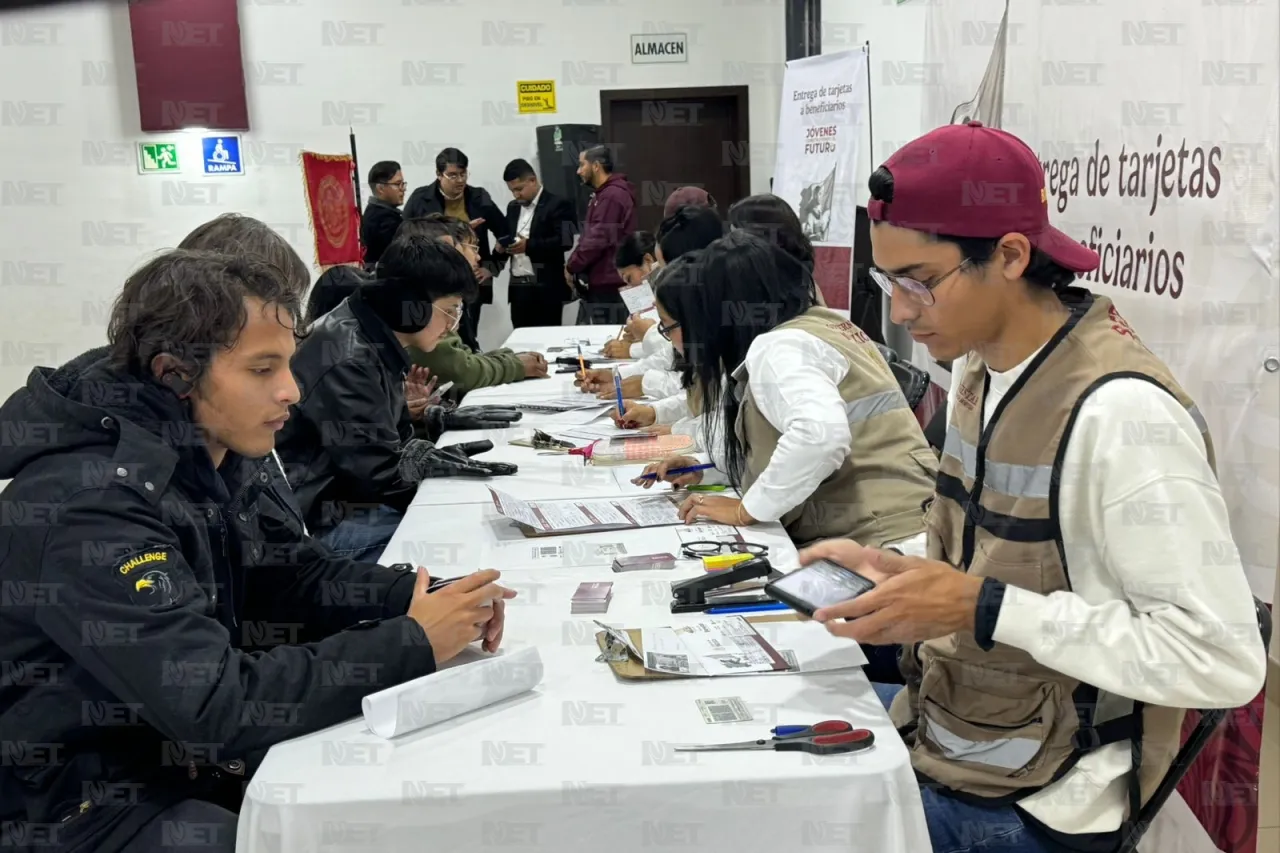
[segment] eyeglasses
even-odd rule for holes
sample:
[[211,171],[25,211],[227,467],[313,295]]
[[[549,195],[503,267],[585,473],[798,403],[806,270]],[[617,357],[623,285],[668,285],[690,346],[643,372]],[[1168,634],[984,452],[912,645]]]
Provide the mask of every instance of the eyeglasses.
[[456,183],[463,182],[468,178],[468,171],[461,171],[453,174],[447,173],[442,174],[444,178]]
[[448,331],[453,331],[457,329],[463,316],[463,310],[460,304],[455,311],[450,311],[441,307],[441,313],[448,317],[450,321]]
[[924,282],[905,276],[892,274],[880,269],[872,267],[868,270],[872,278],[886,294],[892,297],[895,286],[916,301],[926,306],[933,305],[935,301],[934,290],[948,278],[972,264],[972,260],[967,258],[951,270]]
[[678,322],[674,321],[668,325],[659,325],[657,330],[660,336],[669,341],[671,340],[670,336],[671,332],[679,329],[681,324]]
[[754,556],[766,556],[769,550],[769,546],[743,542],[723,542],[706,540],[685,543],[682,548],[683,555],[688,558],[699,558],[718,555],[727,551],[731,553],[745,553]]
[[391,187],[396,189],[403,190],[407,187],[407,182],[401,181],[395,182],[381,182],[381,185]]

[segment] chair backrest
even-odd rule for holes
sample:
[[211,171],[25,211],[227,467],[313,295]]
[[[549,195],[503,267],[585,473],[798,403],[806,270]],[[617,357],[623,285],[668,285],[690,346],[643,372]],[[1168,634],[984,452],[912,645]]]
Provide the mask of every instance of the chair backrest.
[[[1172,764],[1150,799],[1142,808],[1137,819],[1128,826],[1129,834],[1122,842],[1116,853],[1135,853],[1139,842],[1159,811],[1175,791],[1182,778],[1189,770],[1200,753],[1211,739],[1218,727],[1226,717],[1230,709],[1199,710],[1199,718],[1193,730],[1180,749]],[[1269,649],[1272,633],[1272,616],[1266,604],[1255,598],[1255,608],[1264,647]]]
[[901,359],[892,349],[885,345],[877,342],[877,347],[885,359],[898,382],[911,410],[914,412],[926,395],[931,381],[928,372]]

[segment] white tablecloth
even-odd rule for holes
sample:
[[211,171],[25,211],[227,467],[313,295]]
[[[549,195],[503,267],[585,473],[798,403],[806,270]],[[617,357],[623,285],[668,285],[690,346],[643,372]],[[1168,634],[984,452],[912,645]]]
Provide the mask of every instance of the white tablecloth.
[[[509,529],[473,482],[443,503],[415,502],[383,560],[413,559],[441,575],[471,572],[487,554],[510,554],[498,567],[519,596],[508,604],[506,646],[537,645],[547,670],[541,687],[529,694],[390,742],[373,736],[359,719],[273,747],[245,793],[236,848],[244,853],[450,852],[519,847],[521,853],[540,851],[639,851],[668,846],[696,848],[704,853],[793,850],[812,846],[883,853],[921,853],[930,847],[908,754],[861,671],[626,684],[617,680],[605,664],[596,662],[593,618],[637,628],[702,618],[669,614],[670,581],[697,572],[697,564],[685,560],[674,571],[612,574],[610,555],[595,556],[601,545],[625,544],[630,553],[678,552],[677,527],[528,540]],[[675,753],[671,744],[755,739],[776,725],[813,722],[838,717],[875,731],[878,745],[865,754],[825,757],[769,752]],[[531,498],[624,494],[632,487],[610,469],[567,470],[580,461],[535,456],[536,461],[500,483],[507,490]],[[615,595],[606,616],[570,615],[570,596],[582,580],[613,580]],[[740,696],[755,714],[751,722],[709,725],[702,720],[695,699]],[[768,544],[779,567],[793,567],[796,553],[778,526],[764,525],[743,530],[746,540]],[[532,348],[583,330],[517,329],[513,348]],[[518,556],[522,549],[557,544],[573,550],[560,565]],[[531,390],[529,383],[470,394],[500,400],[499,393]],[[526,449],[498,447],[493,453],[522,463]]]

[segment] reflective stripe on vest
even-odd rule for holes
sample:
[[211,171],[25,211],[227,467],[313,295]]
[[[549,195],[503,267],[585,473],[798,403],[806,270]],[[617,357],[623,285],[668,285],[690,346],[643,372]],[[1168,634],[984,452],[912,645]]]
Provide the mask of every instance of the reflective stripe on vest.
[[[984,487],[1014,497],[1038,498],[1047,499],[1050,495],[1053,473],[1052,465],[1029,466],[987,461],[985,466]],[[972,444],[964,442],[957,427],[949,426],[946,436],[943,453],[961,460],[965,476],[974,481],[977,475],[977,448]]]
[[848,421],[851,424],[863,422],[880,414],[895,410],[908,408],[907,402],[900,389],[894,389],[876,393],[849,402],[845,404]]

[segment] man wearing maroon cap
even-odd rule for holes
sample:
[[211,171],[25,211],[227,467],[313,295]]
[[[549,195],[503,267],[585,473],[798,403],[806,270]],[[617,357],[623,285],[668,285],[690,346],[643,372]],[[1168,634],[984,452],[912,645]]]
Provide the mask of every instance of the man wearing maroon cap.
[[[1213,470],[1214,450],[1202,415],[1165,366],[1146,348],[1109,299],[1072,285],[1076,275],[1096,268],[1099,256],[1049,224],[1042,166],[1031,148],[1008,133],[972,122],[938,129],[901,148],[870,179],[874,278],[892,299],[891,315],[940,361],[953,361],[948,427],[923,555],[878,551],[844,540],[823,542],[801,554],[801,561],[831,558],[875,580],[876,590],[815,614],[835,634],[873,645],[900,644],[901,685],[875,684],[912,753],[934,850],[1111,850],[1128,832],[1177,752],[1183,708],[1237,707],[1254,698],[1265,677],[1265,657],[1249,588],[1233,545],[1222,495]],[[1211,567],[1203,556],[1207,542],[1216,543]]]

